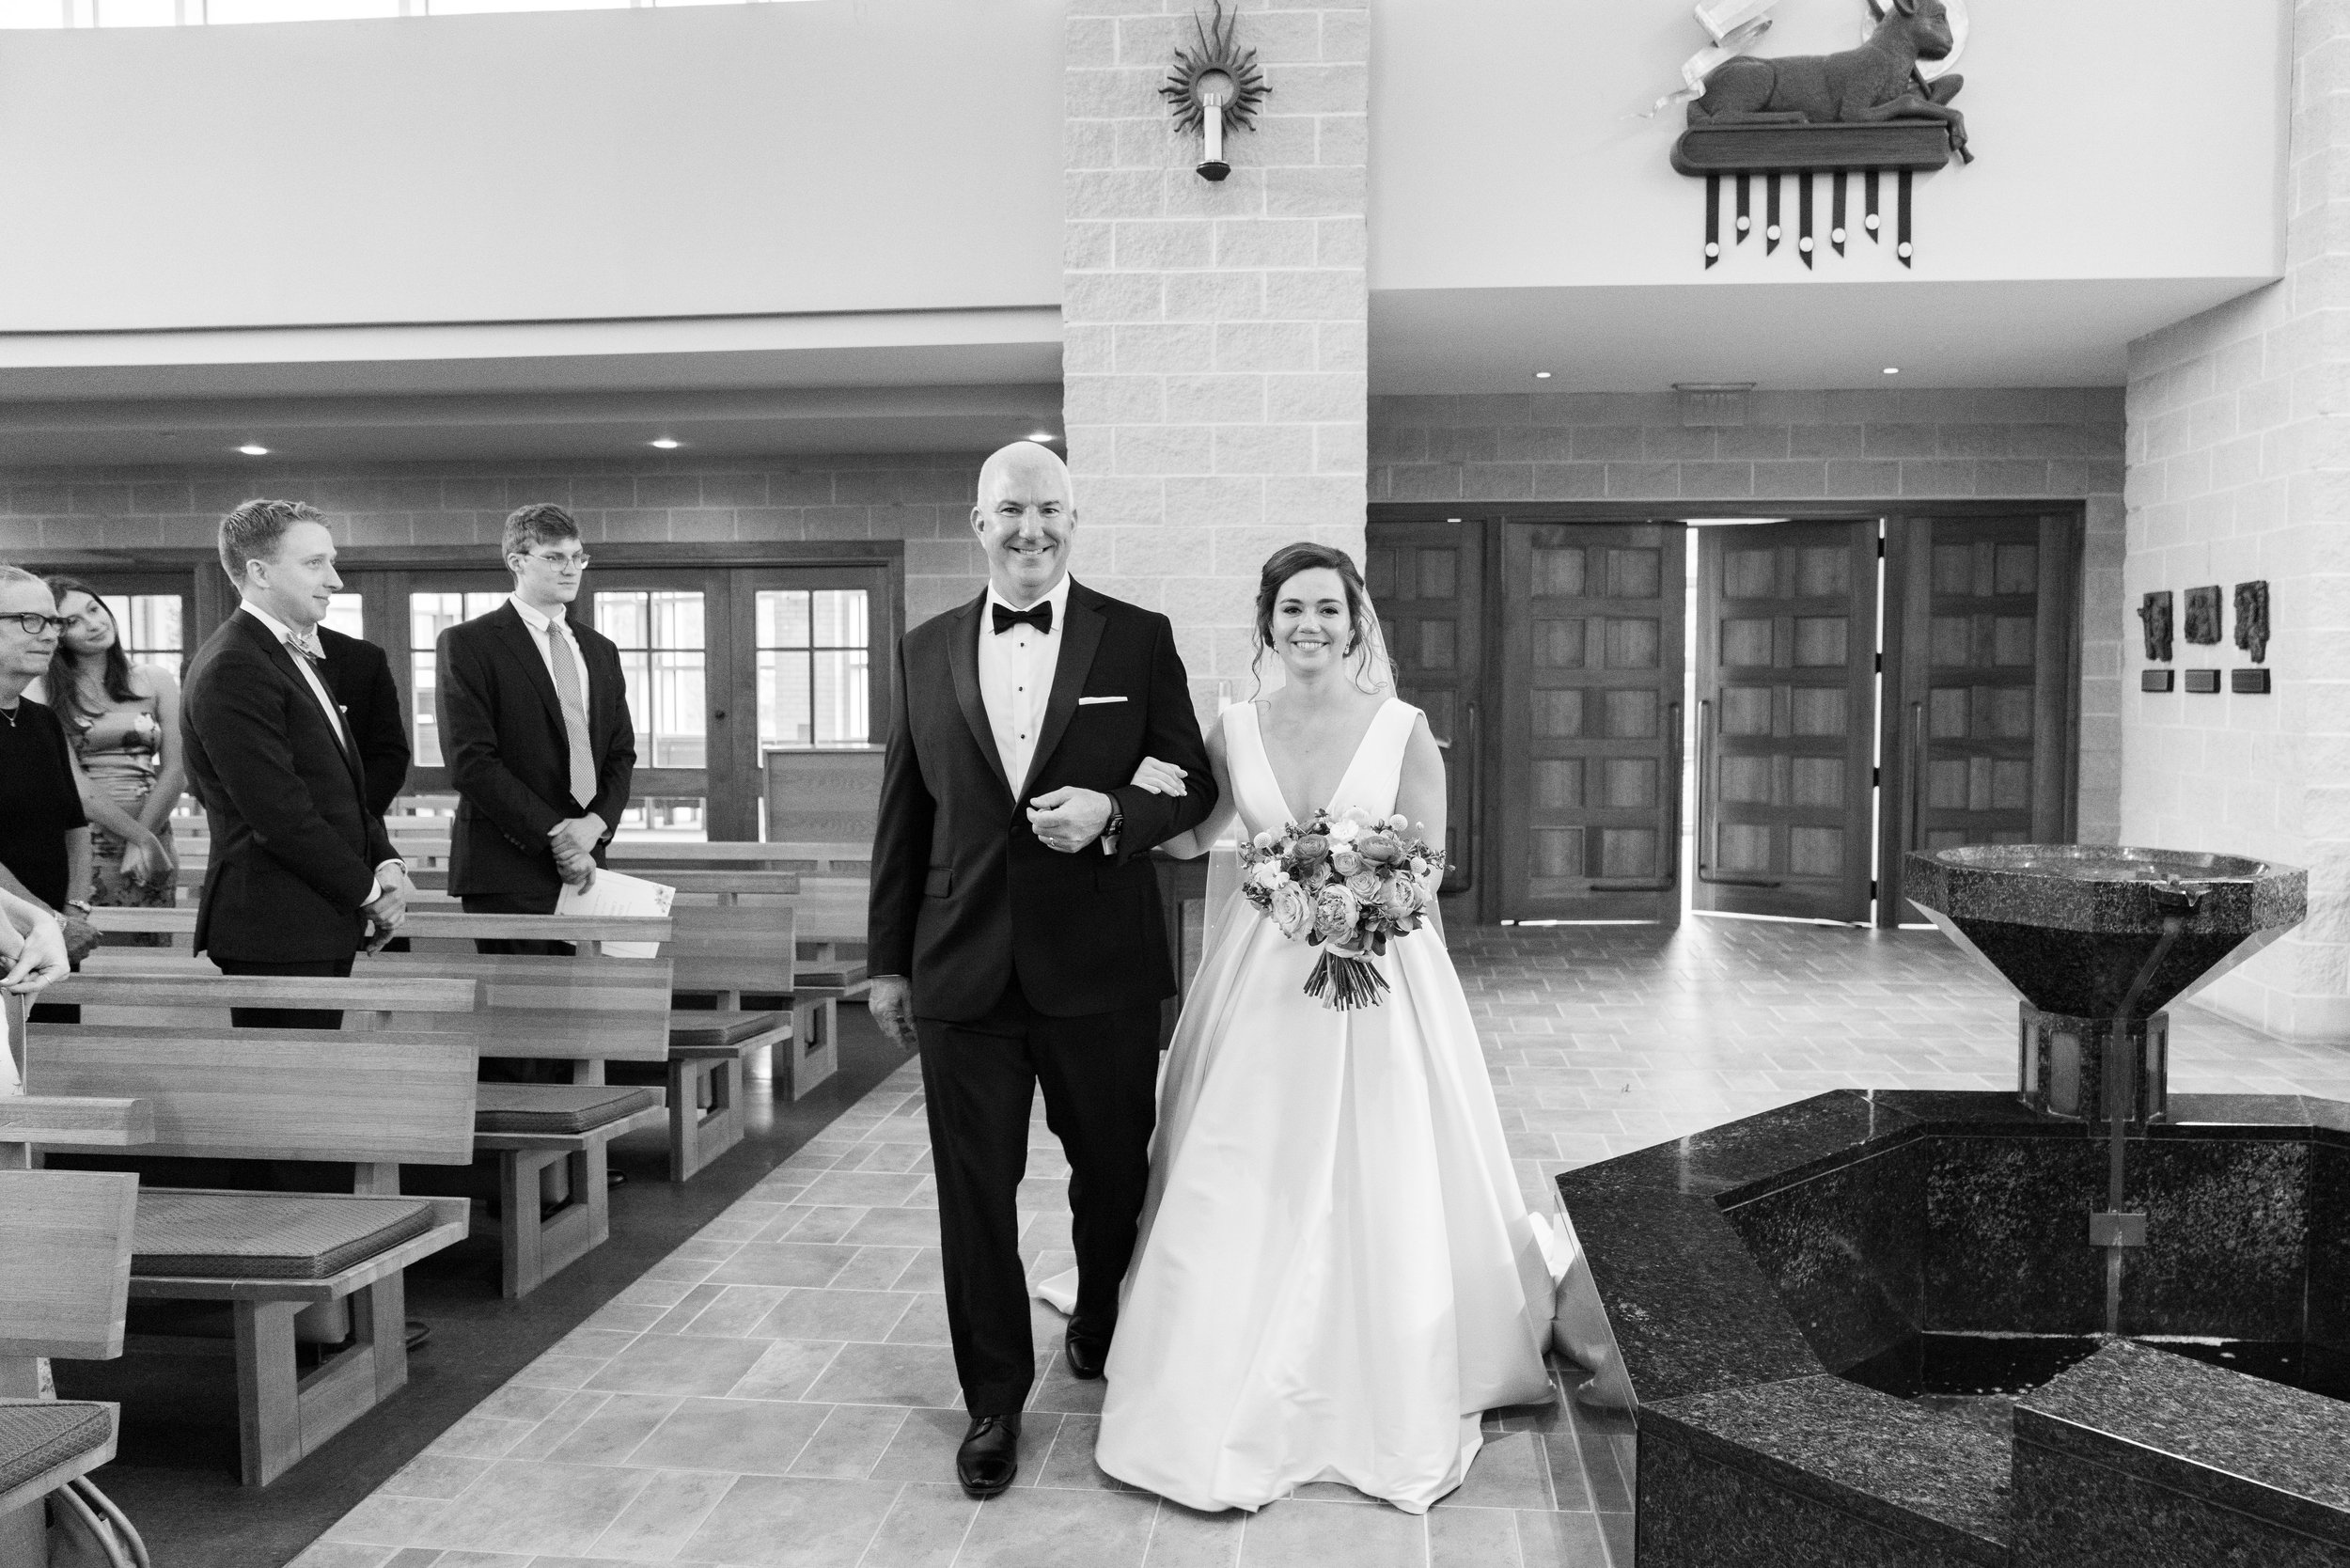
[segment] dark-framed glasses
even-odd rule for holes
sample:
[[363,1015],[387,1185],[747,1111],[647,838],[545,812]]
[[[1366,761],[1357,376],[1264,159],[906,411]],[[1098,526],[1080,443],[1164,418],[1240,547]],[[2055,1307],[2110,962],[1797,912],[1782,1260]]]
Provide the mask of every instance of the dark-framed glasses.
[[0,622],[12,622],[21,627],[27,635],[38,637],[47,632],[61,632],[69,623],[69,618],[37,612],[15,612],[0,616]]

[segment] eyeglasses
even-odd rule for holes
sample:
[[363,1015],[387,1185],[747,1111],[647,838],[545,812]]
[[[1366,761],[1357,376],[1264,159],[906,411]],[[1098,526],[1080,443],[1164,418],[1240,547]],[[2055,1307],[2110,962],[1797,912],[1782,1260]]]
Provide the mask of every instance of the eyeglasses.
[[27,635],[38,637],[46,632],[60,631],[69,624],[69,618],[34,612],[23,612],[0,616],[0,621],[13,621],[23,629]]
[[527,557],[546,564],[560,572],[576,571],[583,572],[590,566],[592,557],[586,554],[555,555],[537,552],[522,552]]

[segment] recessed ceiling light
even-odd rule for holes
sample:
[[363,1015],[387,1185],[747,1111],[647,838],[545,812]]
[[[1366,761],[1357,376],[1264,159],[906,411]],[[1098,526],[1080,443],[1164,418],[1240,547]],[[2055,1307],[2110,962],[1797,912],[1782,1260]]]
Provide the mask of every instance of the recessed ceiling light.
[[269,448],[257,443],[249,443],[240,447],[238,450],[244,455],[257,457],[268,454]]
[[1553,372],[1546,370],[1539,370],[1533,373],[1535,379],[1552,379]]
[[652,440],[650,445],[658,449],[668,450],[677,448],[681,444],[673,438],[663,437]]
[[1040,431],[1030,434],[1026,439],[1033,442],[1049,444],[1057,438],[1051,431]]
[[1882,373],[1888,376],[1897,375],[1900,373],[1899,368],[1895,367],[1885,367]]

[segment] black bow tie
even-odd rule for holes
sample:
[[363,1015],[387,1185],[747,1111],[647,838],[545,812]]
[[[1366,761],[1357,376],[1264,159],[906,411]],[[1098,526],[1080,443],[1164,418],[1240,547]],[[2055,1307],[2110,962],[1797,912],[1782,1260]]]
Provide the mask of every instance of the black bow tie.
[[991,604],[993,632],[998,635],[1017,624],[1032,625],[1040,634],[1049,635],[1052,626],[1053,613],[1051,602],[1046,599],[1025,610],[1015,611],[999,603]]

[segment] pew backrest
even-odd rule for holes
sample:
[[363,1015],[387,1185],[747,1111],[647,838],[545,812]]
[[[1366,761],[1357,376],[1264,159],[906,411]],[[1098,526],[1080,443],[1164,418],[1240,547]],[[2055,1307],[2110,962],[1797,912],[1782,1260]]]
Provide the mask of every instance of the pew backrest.
[[128,1278],[138,1194],[137,1176],[125,1172],[0,1170],[0,1357],[49,1356],[80,1359],[112,1358],[122,1353]]
[[794,989],[796,908],[793,904],[722,905],[673,905],[669,916],[676,932],[671,949],[676,964],[675,987],[685,993],[788,994]]
[[473,1016],[442,1016],[418,1022],[422,1028],[436,1032],[459,1031],[478,1042],[481,1055],[564,1059],[666,1061],[667,1018],[675,970],[671,958],[620,959],[597,956],[557,957],[419,951],[362,956],[354,976],[428,976],[474,982],[480,988],[482,1010]]
[[472,1154],[477,1052],[466,1039],[417,1033],[351,1033],[304,1029],[164,1031],[145,1026],[34,1024],[28,1049],[27,1092],[37,1095],[129,1097],[146,1100],[152,1108],[154,1138],[141,1152],[170,1156],[302,1160],[368,1164],[465,1164]]

